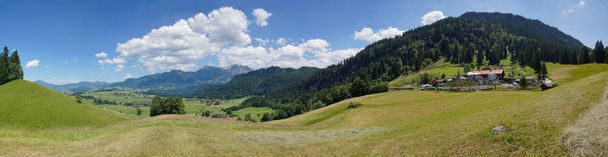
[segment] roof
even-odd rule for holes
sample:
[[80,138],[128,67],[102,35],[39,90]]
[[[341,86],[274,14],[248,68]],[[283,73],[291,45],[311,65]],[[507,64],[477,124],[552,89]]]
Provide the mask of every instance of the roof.
[[487,75],[492,74],[497,75],[501,75],[503,74],[503,70],[480,70],[482,71],[477,71],[469,72],[466,74],[470,76],[473,75]]

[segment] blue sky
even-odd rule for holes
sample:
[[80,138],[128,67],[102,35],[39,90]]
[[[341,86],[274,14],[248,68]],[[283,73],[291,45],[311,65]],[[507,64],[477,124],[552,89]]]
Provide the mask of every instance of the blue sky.
[[[498,1],[487,0],[419,1],[388,0],[384,1],[340,0],[332,1],[318,0],[296,1],[242,1],[164,0],[118,1],[106,0],[74,1],[18,0],[12,1],[0,0],[0,20],[0,45],[19,50],[23,64],[35,60],[39,61],[36,67],[33,63],[25,70],[26,80],[43,80],[59,84],[81,81],[120,81],[127,77],[136,77],[172,69],[193,70],[207,65],[222,66],[233,64],[243,64],[256,68],[274,65],[289,67],[312,66],[323,67],[353,55],[361,48],[373,41],[400,33],[423,25],[421,17],[435,10],[429,17],[431,22],[445,16],[458,16],[465,12],[472,11],[509,12],[542,21],[557,28],[591,46],[598,40],[608,41],[608,3],[597,0],[579,0],[557,1],[551,0],[529,1],[520,0]],[[255,16],[254,9],[259,9]]]

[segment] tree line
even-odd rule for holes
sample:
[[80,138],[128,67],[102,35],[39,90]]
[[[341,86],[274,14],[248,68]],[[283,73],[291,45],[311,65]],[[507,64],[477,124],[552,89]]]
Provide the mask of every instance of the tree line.
[[18,79],[23,79],[24,76],[19,56],[17,50],[15,50],[9,55],[9,51],[7,47],[4,47],[2,52],[0,55],[0,84],[2,84]]

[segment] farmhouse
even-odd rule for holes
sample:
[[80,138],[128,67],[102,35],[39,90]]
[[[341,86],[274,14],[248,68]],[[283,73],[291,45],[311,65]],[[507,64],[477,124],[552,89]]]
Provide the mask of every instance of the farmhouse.
[[497,80],[501,80],[504,76],[504,70],[500,69],[502,70],[485,70],[468,72],[467,75],[470,79],[479,80],[490,80],[492,81]]

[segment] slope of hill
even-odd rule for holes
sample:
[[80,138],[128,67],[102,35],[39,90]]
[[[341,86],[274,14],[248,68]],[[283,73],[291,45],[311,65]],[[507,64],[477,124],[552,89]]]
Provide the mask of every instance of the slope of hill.
[[74,98],[43,87],[34,83],[22,80],[16,80],[0,86],[0,115],[0,124],[4,125],[13,126],[40,127],[54,127],[77,126],[97,126],[115,123],[126,119],[120,115],[113,112],[99,109],[88,103],[78,104]]
[[388,86],[391,87],[399,87],[405,85],[419,84],[418,83],[422,75],[424,74],[428,74],[431,78],[441,78],[442,75],[446,75],[444,76],[449,77],[455,78],[459,71],[462,76],[464,72],[464,68],[460,66],[448,63],[441,61],[439,61],[422,69],[415,73],[411,73],[407,75],[401,76],[389,82]]
[[[252,123],[221,119],[204,118],[199,116],[189,116],[167,115],[132,121],[115,125],[91,129],[69,128],[51,128],[43,130],[13,130],[9,128],[0,128],[0,156],[21,156],[33,154],[43,156],[195,156],[203,155],[234,156],[415,156],[559,156],[576,155],[560,142],[564,128],[572,124],[587,111],[592,104],[600,100],[608,80],[608,65],[591,64],[587,65],[562,65],[550,64],[550,75],[562,85],[547,91],[513,91],[453,93],[418,91],[404,91],[376,94],[350,99],[313,111],[287,119],[268,123]],[[492,128],[501,124],[507,127],[507,131],[499,135],[491,134]],[[346,109],[350,101],[360,102],[362,106],[356,108]],[[158,149],[159,147],[180,149]]]
[[274,67],[268,67],[270,68],[265,68],[234,76],[229,82],[225,84],[211,85],[203,88],[194,95],[198,97],[212,98],[234,99],[254,95],[264,95],[278,92],[282,89],[298,85],[300,83],[305,79],[309,77],[318,70],[317,68],[307,67],[303,67],[298,69]]

